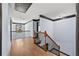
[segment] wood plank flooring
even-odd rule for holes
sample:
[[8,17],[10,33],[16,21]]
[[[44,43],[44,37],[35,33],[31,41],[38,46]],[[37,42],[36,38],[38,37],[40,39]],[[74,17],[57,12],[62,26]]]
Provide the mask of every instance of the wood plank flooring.
[[10,53],[11,56],[57,56],[52,53],[48,51],[47,52],[42,49],[34,44],[33,38],[26,38],[22,39],[17,39],[12,41]]

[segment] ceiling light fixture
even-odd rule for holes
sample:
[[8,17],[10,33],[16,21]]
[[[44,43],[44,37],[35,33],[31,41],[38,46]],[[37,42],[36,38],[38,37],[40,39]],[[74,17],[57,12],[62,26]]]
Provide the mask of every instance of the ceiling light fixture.
[[24,13],[28,10],[32,3],[15,3],[15,10],[20,12]]

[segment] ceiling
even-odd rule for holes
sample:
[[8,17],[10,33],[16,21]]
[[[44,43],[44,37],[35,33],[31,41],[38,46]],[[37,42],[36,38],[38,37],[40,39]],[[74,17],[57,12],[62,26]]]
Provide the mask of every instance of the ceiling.
[[32,3],[32,4],[28,10],[26,10],[28,11],[24,13],[16,11],[14,7],[15,4],[13,3],[10,4],[11,12],[11,17],[16,20],[18,21],[19,20],[23,20],[24,22],[30,20],[34,19],[38,19],[40,14],[47,16],[50,18],[62,17],[63,16],[67,14],[72,14],[76,13],[76,9],[75,11],[76,7],[76,4],[74,3]]

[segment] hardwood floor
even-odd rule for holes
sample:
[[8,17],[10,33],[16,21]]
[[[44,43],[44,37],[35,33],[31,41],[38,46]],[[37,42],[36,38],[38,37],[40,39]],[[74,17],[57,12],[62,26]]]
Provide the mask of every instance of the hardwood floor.
[[12,41],[10,55],[13,56],[57,56],[52,53],[48,51],[47,52],[42,49],[34,44],[33,38],[27,38],[23,39],[17,39]]

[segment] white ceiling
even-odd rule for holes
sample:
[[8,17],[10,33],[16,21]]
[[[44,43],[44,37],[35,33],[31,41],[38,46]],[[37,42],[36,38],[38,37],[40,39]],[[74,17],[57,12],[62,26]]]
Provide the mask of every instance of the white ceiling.
[[14,3],[9,5],[11,5],[11,18],[12,16],[13,20],[20,21],[20,20],[24,22],[30,20],[34,19],[38,19],[40,14],[47,16],[51,18],[59,17],[60,16],[61,17],[67,14],[72,14],[76,13],[76,9],[75,11],[76,7],[76,4],[74,3],[33,3],[30,8],[25,12],[27,13],[22,13],[15,10],[14,7]]

